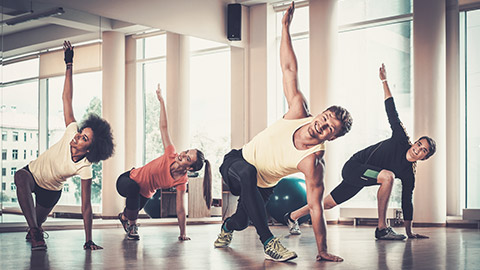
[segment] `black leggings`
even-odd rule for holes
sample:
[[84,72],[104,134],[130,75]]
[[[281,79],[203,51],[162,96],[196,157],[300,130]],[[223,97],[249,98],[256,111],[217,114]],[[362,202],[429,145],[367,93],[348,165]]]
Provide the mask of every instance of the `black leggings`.
[[35,200],[37,205],[40,205],[45,208],[52,208],[56,205],[59,200],[61,196],[62,190],[48,190],[43,188],[38,185],[33,175],[29,169],[28,165],[23,168],[23,169],[27,171],[31,176],[34,181],[35,185],[34,189],[32,191],[35,195]]
[[147,202],[149,198],[144,197],[140,193],[140,188],[137,182],[136,182],[129,177],[131,171],[127,171],[119,176],[116,183],[117,190],[120,195],[126,198],[126,207],[124,210],[124,215],[130,220],[136,220],[138,217],[138,212],[144,207]]
[[225,182],[229,187],[232,194],[236,195],[240,195],[236,211],[231,217],[226,220],[226,226],[228,230],[232,230],[241,231],[248,227],[249,220],[251,220],[259,236],[262,243],[266,242],[273,235],[269,229],[265,205],[273,192],[273,188],[263,188],[257,187],[257,171],[255,167],[244,160],[240,150],[233,150],[226,155],[220,171]]
[[344,180],[333,190],[332,190],[330,194],[336,203],[337,205],[342,203],[348,200],[353,197],[365,186],[379,185],[377,178],[378,175],[382,169],[378,167],[360,162],[352,159],[346,162],[342,170],[342,176]]

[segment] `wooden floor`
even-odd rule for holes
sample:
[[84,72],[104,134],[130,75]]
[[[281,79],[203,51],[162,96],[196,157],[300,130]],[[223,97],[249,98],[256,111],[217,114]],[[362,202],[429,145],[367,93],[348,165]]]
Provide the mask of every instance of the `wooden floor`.
[[[82,247],[84,240],[83,230],[64,230],[50,231],[47,241],[48,250],[32,252],[23,232],[0,233],[0,269],[158,269],[264,269],[268,268],[283,269],[419,269],[480,269],[480,233],[479,229],[441,228],[415,228],[416,232],[429,235],[430,239],[398,241],[375,241],[374,236],[374,227],[358,227],[342,225],[328,225],[328,240],[329,250],[345,259],[343,263],[315,262],[315,256],[317,251],[311,227],[302,226],[303,235],[299,236],[285,236],[281,242],[290,249],[296,251],[299,257],[287,263],[280,263],[264,260],[263,249],[252,226],[241,232],[235,232],[231,247],[224,249],[214,249],[213,243],[220,228],[219,224],[188,226],[188,233],[192,240],[185,242],[177,241],[178,227],[171,225],[139,227],[141,241],[126,240],[122,228],[94,230],[94,239],[97,244],[101,245],[106,249],[97,251],[84,251]],[[272,231],[277,236],[287,235],[287,229],[283,226],[272,226]],[[404,232],[399,227],[398,232]]]

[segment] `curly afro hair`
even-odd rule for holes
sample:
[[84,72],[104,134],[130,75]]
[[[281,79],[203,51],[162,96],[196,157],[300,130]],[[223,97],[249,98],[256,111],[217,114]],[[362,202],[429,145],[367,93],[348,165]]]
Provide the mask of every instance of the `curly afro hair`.
[[89,114],[87,118],[81,123],[80,128],[80,133],[83,129],[88,127],[92,129],[94,135],[93,141],[88,150],[86,157],[91,163],[96,163],[107,159],[113,155],[114,151],[114,146],[113,137],[110,125],[107,121],[95,114]]

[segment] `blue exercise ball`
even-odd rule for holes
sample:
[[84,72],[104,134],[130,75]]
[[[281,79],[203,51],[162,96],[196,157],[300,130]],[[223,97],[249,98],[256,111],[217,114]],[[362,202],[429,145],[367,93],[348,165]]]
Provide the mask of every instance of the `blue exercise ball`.
[[[274,188],[273,193],[270,198],[266,206],[267,212],[273,218],[278,222],[284,223],[284,216],[287,212],[291,212],[306,205],[307,205],[306,186],[305,180],[293,177],[286,177],[279,181],[279,182]],[[310,219],[310,215],[302,217],[297,221],[300,223],[306,222]]]
[[161,201],[160,203],[161,197],[161,191],[159,190],[157,190],[155,194],[148,200],[144,207],[145,212],[152,218],[160,218],[160,211]]

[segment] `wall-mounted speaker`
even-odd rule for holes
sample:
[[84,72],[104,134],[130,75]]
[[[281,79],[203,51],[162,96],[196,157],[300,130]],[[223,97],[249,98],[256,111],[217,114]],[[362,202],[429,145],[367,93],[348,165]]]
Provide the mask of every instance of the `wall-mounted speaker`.
[[227,36],[228,40],[233,41],[240,41],[241,39],[241,4],[228,4],[227,21]]

